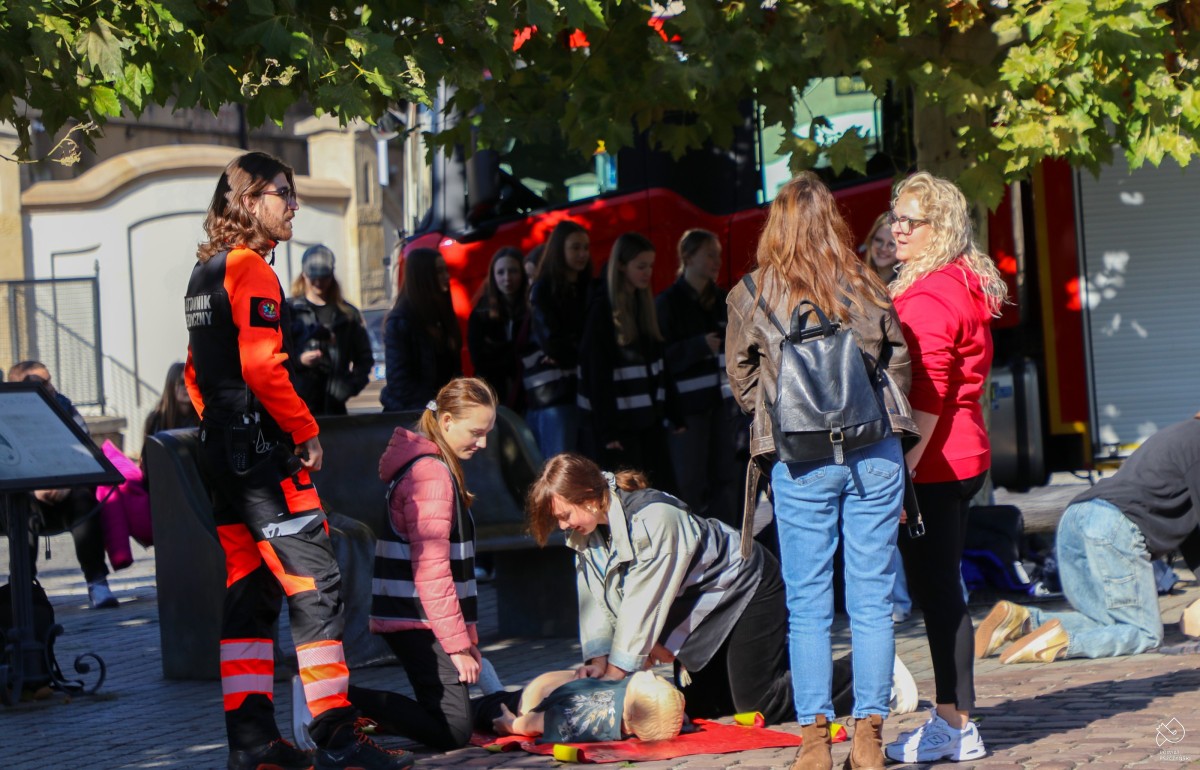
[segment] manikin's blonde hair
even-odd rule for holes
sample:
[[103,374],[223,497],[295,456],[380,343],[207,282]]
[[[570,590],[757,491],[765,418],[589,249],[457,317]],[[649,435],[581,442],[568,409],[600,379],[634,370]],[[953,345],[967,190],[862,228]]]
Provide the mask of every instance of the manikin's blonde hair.
[[643,741],[666,740],[679,735],[683,722],[685,701],[682,693],[666,680],[648,671],[640,671],[632,675],[626,689],[623,719],[630,732]]
[[900,296],[922,277],[959,259],[979,280],[989,311],[997,316],[1007,296],[1007,288],[994,262],[975,243],[970,211],[966,198],[956,185],[947,180],[923,171],[912,175],[901,181],[895,189],[892,200],[893,210],[900,197],[907,194],[915,197],[921,212],[921,218],[929,220],[930,238],[927,248],[921,253],[903,263],[896,278],[889,286],[893,298]]

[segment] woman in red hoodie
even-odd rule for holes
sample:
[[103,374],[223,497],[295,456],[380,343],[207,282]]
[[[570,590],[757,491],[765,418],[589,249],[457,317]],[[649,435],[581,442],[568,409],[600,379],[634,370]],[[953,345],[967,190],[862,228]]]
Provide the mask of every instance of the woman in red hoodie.
[[964,545],[969,501],[981,488],[990,465],[990,447],[980,401],[993,359],[990,323],[1005,300],[1006,288],[992,260],[974,244],[969,206],[955,184],[922,171],[903,180],[895,190],[889,218],[901,269],[890,288],[912,360],[912,381],[909,398],[922,440],[906,453],[927,535],[915,539],[902,527],[899,542],[911,594],[923,613],[935,677],[935,709],[926,723],[888,746],[884,752],[895,762],[973,761],[987,752],[968,714],[974,705],[973,666],[973,630],[961,588],[959,567]]
[[435,399],[428,403],[415,432],[397,427],[380,461],[380,478],[388,483],[389,528],[380,534],[376,547],[370,629],[384,638],[404,666],[417,700],[396,693],[352,687],[356,705],[387,732],[405,736],[439,750],[463,747],[473,731],[468,686],[479,679],[481,664],[476,628],[477,592],[474,574],[474,524],[470,511],[473,498],[464,485],[462,463],[484,448],[495,422],[497,397],[484,379],[456,378],[440,389]]

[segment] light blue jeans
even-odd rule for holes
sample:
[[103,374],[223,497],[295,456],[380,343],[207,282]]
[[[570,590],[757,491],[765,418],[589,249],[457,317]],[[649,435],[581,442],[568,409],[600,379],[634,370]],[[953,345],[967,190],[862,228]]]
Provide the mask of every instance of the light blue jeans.
[[831,628],[833,616],[833,559],[840,537],[843,541],[847,611],[850,616],[855,718],[888,714],[894,652],[891,592],[895,582],[894,559],[904,485],[902,453],[899,440],[892,437],[868,447],[847,453],[845,466],[826,461],[774,465],[772,483],[789,617],[789,648],[798,723],[811,724],[819,713],[833,720]]
[[1135,654],[1160,646],[1164,634],[1153,569],[1144,537],[1135,524],[1110,503],[1097,499],[1069,505],[1059,523],[1056,539],[1056,553],[1063,591],[1074,611],[1054,612],[1029,607],[1034,628],[1055,619],[1060,621],[1069,638],[1066,657],[1099,658]]
[[533,434],[544,458],[548,459],[563,452],[575,452],[578,445],[579,411],[577,405],[569,404],[527,410],[525,421]]
[[897,548],[893,557],[893,570],[895,574],[895,582],[891,597],[893,604],[893,613],[901,613],[906,616],[910,615],[912,610],[912,600],[908,590],[906,577],[903,568],[903,561]]

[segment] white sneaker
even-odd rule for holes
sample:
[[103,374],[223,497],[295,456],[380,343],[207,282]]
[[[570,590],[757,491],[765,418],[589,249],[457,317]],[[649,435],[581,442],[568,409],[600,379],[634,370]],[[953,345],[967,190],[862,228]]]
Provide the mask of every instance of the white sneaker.
[[311,712],[308,706],[303,684],[300,676],[296,675],[292,677],[292,719],[293,739],[296,746],[303,750],[315,751],[317,747],[310,734],[309,727],[313,719]]
[[919,699],[917,686],[913,677],[905,665],[897,655],[894,659],[893,680],[889,705],[892,714],[906,714],[915,711],[919,704]]
[[486,695],[505,690],[505,687],[499,678],[493,666],[486,657],[481,657],[481,668],[477,683],[480,690]]
[[929,720],[918,728],[903,734],[894,742],[887,745],[884,750],[886,757],[895,762],[933,762],[945,759],[956,762],[978,759],[986,755],[987,751],[975,725],[969,721],[961,731],[952,727],[937,714],[935,709],[931,709]]
[[105,609],[119,607],[119,601],[109,587],[105,578],[102,578],[97,581],[86,584],[89,598],[89,604],[92,609]]

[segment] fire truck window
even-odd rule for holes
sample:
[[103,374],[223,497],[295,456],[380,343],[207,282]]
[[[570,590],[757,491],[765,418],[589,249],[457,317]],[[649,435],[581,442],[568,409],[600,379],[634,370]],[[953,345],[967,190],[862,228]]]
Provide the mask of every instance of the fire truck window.
[[[830,143],[855,126],[868,140],[867,161],[880,152],[881,109],[879,101],[858,77],[837,77],[811,80],[798,97],[793,107],[796,118],[795,136],[805,138],[813,131],[813,138],[822,144]],[[759,136],[762,162],[761,169],[762,186],[759,195],[759,203],[767,203],[773,200],[779,188],[792,177],[788,167],[788,155],[778,153],[785,135],[782,125],[762,125],[760,119]],[[833,178],[828,156],[823,152],[814,169],[823,176]],[[813,127],[813,119],[822,116],[828,123]]]

